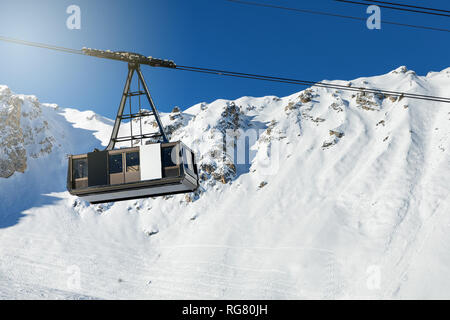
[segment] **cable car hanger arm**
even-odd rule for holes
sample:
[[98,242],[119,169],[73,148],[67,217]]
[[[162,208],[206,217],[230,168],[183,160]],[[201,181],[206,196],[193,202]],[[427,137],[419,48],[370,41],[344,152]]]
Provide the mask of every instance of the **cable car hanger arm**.
[[143,55],[137,53],[121,51],[100,50],[96,49],[86,48],[82,49],[83,54],[90,56],[101,58],[116,60],[134,64],[138,64],[147,65],[154,67],[176,68],[176,64],[171,60],[155,58],[151,57],[152,56],[147,57]]

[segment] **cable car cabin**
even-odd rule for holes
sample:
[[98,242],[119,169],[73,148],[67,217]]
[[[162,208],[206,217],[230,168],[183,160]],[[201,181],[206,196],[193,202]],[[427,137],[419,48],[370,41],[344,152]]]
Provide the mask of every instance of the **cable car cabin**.
[[69,156],[68,183],[67,187],[70,194],[75,195],[93,204],[106,202],[126,200],[148,197],[191,192],[198,188],[198,174],[193,152],[181,142],[173,142],[171,143],[158,143],[148,144],[137,147],[119,149],[107,151],[97,151],[81,155]]

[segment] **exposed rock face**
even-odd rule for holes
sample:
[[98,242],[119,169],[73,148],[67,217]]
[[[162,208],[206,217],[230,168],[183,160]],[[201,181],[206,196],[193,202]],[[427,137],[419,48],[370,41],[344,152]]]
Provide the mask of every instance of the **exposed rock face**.
[[365,110],[374,111],[378,111],[381,107],[382,100],[384,99],[384,95],[380,94],[366,93],[368,92],[362,91],[360,92],[359,92],[355,95],[356,99],[357,106]]
[[27,158],[37,158],[51,152],[54,144],[55,140],[52,136],[48,134],[48,125],[47,121],[43,120],[41,107],[37,99],[33,96],[15,95],[6,86],[0,86],[0,178],[8,178],[16,172],[24,173],[27,168]]
[[345,135],[343,134],[345,133],[334,130],[329,130],[329,132],[330,136],[334,135],[335,136],[338,138],[341,138]]
[[229,102],[225,107],[221,115],[222,119],[220,120],[220,124],[224,130],[230,129],[235,130],[239,129],[240,128],[241,118],[244,116],[240,107],[236,106],[234,102]]
[[313,89],[305,89],[299,96],[299,100],[300,98],[301,103],[307,103],[311,101],[312,101],[313,97],[314,97],[314,93]]
[[286,113],[288,113],[293,110],[298,109],[301,105],[301,103],[296,103],[292,101],[290,101],[287,106],[286,106],[284,110],[285,110]]
[[23,147],[24,138],[23,133],[20,127],[20,123],[22,102],[20,99],[9,97],[4,102],[3,100],[0,109],[0,137],[3,137],[0,141],[0,178],[8,178],[17,171],[20,172],[25,172],[27,164],[26,151]]

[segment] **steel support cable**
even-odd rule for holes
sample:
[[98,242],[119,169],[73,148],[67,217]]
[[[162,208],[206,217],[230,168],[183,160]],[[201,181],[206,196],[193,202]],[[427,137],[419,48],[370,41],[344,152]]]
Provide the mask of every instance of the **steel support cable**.
[[420,6],[412,5],[401,3],[397,3],[384,1],[368,0],[361,0],[363,1],[371,3],[377,3],[393,5],[403,7],[413,8],[426,10],[440,12],[450,13],[450,10],[440,9],[425,7]]
[[[272,8],[288,11],[303,13],[336,17],[361,21],[366,21],[367,18],[358,17],[345,15],[313,10],[302,9],[282,6],[270,4],[265,4],[252,1],[236,0],[224,0],[226,1],[241,4],[261,7]],[[448,32],[450,33],[450,29],[426,26],[401,23],[390,21],[381,20],[381,24],[387,24],[405,27],[435,31]]]
[[301,85],[308,86],[320,87],[343,90],[347,91],[360,92],[381,93],[389,95],[425,100],[440,102],[450,103],[450,98],[425,95],[380,89],[357,87],[350,87],[350,86],[305,80],[294,79],[252,74],[204,68],[177,65],[176,69],[181,70],[212,74],[251,79],[268,81]]
[[[437,12],[433,12],[420,10],[407,8],[401,7],[396,7],[389,5],[379,4],[375,4],[379,7],[383,8],[396,10],[401,11],[416,13],[426,14],[439,16],[450,17],[450,14]],[[357,1],[349,0],[336,0],[334,1],[352,4],[364,5],[365,6],[370,5],[370,4]]]
[[49,45],[41,43],[28,41],[0,36],[0,40],[6,42],[14,43],[24,45],[42,48],[54,50],[69,53],[84,55],[84,53],[80,50],[73,49],[57,46]]
[[[206,68],[179,65],[174,68],[169,68],[180,70],[202,73],[219,75],[242,78],[275,82],[293,84],[307,86],[321,87],[348,91],[359,92],[381,93],[400,97],[404,97],[423,100],[439,102],[450,103],[450,98],[416,94],[382,89],[378,89],[361,87],[352,87],[343,85],[312,81],[310,80],[304,80],[278,77],[245,73]],[[21,44],[65,52],[86,55],[80,50],[67,48],[40,43],[2,37],[0,37],[0,40]]]

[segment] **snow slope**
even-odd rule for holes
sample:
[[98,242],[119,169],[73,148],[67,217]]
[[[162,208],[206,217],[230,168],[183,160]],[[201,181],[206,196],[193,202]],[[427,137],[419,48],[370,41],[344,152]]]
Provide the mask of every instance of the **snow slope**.
[[[5,167],[11,168],[7,155],[14,153],[26,158],[26,168],[20,165],[10,177],[0,179],[0,298],[99,299],[121,298],[146,299],[174,298],[229,299],[252,298],[258,299],[357,298],[450,298],[450,155],[450,106],[440,103],[321,88],[310,88],[287,97],[240,98],[234,101],[221,100],[198,104],[184,111],[161,114],[172,141],[181,140],[197,152],[202,188],[192,194],[90,206],[65,192],[66,154],[82,153],[107,144],[113,122],[95,114],[39,103],[35,97],[14,94],[4,85],[0,90],[0,117],[14,119],[18,131],[16,107],[21,106],[20,128],[43,128],[33,141],[20,140],[12,143],[0,127],[0,157]],[[450,68],[421,77],[401,67],[385,75],[333,82],[358,87],[370,87],[450,97]],[[37,147],[48,136],[51,143],[50,151],[36,154]],[[239,138],[236,145],[228,138],[223,149],[224,133]],[[244,135],[248,137],[248,152],[241,150]],[[40,112],[32,121],[27,114],[38,107]],[[149,121],[144,127],[154,128]]]

